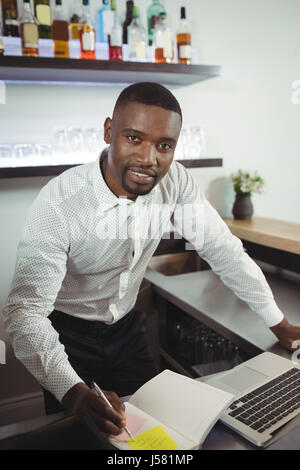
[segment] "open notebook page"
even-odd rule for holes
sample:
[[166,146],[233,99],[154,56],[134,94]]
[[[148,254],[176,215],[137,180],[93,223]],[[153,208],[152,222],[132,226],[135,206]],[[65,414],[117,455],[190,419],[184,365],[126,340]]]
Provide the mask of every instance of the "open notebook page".
[[208,432],[215,423],[220,415],[229,405],[234,399],[233,395],[206,384],[181,375],[168,370],[165,370],[149,381],[144,385],[130,398],[129,402],[149,415],[155,418],[165,425],[177,431],[188,439],[197,443],[203,442]]
[[[196,443],[186,438],[179,433],[152,417],[147,414],[141,410],[138,409],[129,403],[125,401],[126,412],[146,419],[146,420],[142,427],[138,430],[137,434],[142,433],[159,425],[161,425],[168,434],[178,445],[178,450],[189,450],[197,447]],[[112,444],[118,448],[124,450],[131,450],[131,448],[127,442],[120,442],[116,440],[111,439]]]

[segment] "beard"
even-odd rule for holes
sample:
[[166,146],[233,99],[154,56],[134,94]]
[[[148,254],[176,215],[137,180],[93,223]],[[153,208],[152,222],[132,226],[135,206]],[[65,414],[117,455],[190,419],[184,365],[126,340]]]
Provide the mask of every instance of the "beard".
[[[131,183],[131,185],[130,185],[126,183],[126,178],[127,170],[125,170],[122,176],[122,186],[124,190],[130,194],[134,195],[136,196],[149,194],[156,185],[157,183],[157,177],[153,177],[153,182],[150,184],[144,184],[146,185]],[[141,188],[144,186],[144,189]]]

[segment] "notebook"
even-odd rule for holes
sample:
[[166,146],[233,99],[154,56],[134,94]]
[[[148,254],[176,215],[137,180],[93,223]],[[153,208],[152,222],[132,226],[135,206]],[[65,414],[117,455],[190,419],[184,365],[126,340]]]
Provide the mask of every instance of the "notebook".
[[164,370],[145,384],[133,394],[129,401],[125,403],[126,413],[143,419],[143,424],[133,435],[136,443],[131,442],[128,436],[121,442],[112,438],[111,443],[119,449],[126,450],[138,449],[157,450],[167,450],[171,449],[186,450],[199,449],[211,429],[224,411],[233,401],[234,395],[169,370]]

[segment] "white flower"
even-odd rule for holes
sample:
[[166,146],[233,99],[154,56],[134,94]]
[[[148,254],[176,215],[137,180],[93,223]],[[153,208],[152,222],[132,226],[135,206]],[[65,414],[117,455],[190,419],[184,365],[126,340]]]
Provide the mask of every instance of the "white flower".
[[243,193],[247,193],[251,192],[251,183],[246,181],[241,184],[241,190]]
[[230,177],[233,183],[236,193],[252,193],[250,192],[262,193],[263,188],[265,183],[263,179],[259,176],[257,172],[255,171],[254,175],[251,175],[249,171],[243,171],[239,169],[236,173],[232,173]]
[[252,188],[253,192],[255,192],[261,194],[262,192],[262,184],[259,182],[255,182],[253,186],[253,190]]

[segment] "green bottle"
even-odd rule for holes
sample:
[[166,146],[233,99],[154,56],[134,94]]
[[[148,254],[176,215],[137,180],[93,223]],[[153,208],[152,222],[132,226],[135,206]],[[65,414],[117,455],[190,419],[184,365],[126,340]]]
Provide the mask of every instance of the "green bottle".
[[159,0],[152,0],[152,3],[147,10],[148,30],[148,37],[149,45],[153,45],[153,32],[156,18],[160,16],[160,14],[164,13],[165,15],[166,11],[166,10],[164,6],[159,3]]
[[34,0],[34,8],[35,16],[38,22],[39,26],[39,38],[45,38],[52,39],[52,22],[50,4],[50,0]]

